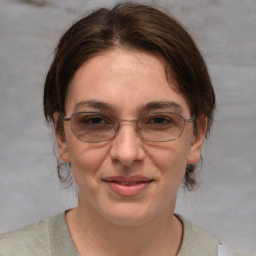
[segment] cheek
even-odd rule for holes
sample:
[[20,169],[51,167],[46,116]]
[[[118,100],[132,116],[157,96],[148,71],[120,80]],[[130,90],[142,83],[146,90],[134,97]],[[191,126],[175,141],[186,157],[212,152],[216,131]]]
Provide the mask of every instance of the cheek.
[[65,126],[65,135],[67,147],[67,151],[71,165],[74,174],[78,172],[85,172],[89,171],[91,172],[95,170],[93,169],[97,169],[98,165],[104,160],[104,153],[102,153],[107,151],[102,149],[102,145],[92,144],[84,142],[81,141],[74,137],[74,136],[69,126]]
[[183,168],[181,167],[186,167],[187,159],[189,151],[180,144],[182,143],[173,143],[177,141],[173,141],[171,145],[167,146],[167,145],[153,149],[151,150],[150,157],[162,172],[166,171],[181,172],[182,172]]
[[76,139],[74,140],[70,140],[68,144],[68,148],[70,159],[72,170],[74,174],[75,179],[78,185],[82,181],[86,178],[86,179],[90,179],[90,177],[101,177],[99,172],[100,168],[107,159],[108,151],[109,151],[107,147],[103,145],[90,144],[82,142]]
[[157,148],[152,148],[150,156],[149,156],[153,162],[153,163],[158,169],[161,173],[165,180],[166,178],[167,183],[174,187],[178,187],[182,181],[185,173],[189,151],[189,147],[186,146],[183,141],[176,140],[169,143],[169,145],[165,145]]

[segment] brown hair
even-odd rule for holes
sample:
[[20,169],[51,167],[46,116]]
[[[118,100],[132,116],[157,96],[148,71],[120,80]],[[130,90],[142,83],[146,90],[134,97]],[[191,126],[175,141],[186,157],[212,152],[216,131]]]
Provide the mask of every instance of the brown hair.
[[[129,2],[125,2],[117,5],[111,9],[102,8],[81,19],[69,28],[60,40],[55,52],[55,56],[46,78],[44,92],[44,114],[49,124],[54,124],[53,115],[55,111],[65,114],[65,102],[67,89],[72,78],[80,66],[87,60],[102,51],[115,48],[130,48],[154,53],[164,59],[166,64],[166,71],[167,79],[174,78],[174,88],[184,96],[189,102],[191,112],[196,119],[206,116],[208,120],[207,133],[209,133],[213,119],[213,114],[215,107],[215,96],[205,62],[203,58],[190,35],[174,18],[155,8],[145,5]],[[195,174],[195,165],[187,165],[184,181],[184,185],[191,191],[196,183]],[[57,128],[57,132],[62,133],[62,125],[60,122]],[[66,179],[61,175],[60,168],[58,169],[59,176],[62,181]]]

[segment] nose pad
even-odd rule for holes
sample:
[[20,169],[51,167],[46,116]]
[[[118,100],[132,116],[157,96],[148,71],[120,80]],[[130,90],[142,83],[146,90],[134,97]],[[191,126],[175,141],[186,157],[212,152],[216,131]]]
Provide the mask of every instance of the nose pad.
[[[134,120],[125,120],[122,122],[128,122],[128,126],[133,126],[135,132],[138,137],[140,138],[140,135],[138,130],[135,124],[133,124]],[[123,126],[120,122],[115,128],[114,126],[114,130],[116,134],[115,134],[114,138],[118,137],[120,132],[121,132],[121,131],[123,127]],[[125,127],[127,125],[126,123]]]
[[142,142],[137,131],[136,126],[135,128],[132,124],[130,125],[123,125],[116,128],[114,129],[117,133],[112,145],[112,147],[110,151],[110,155],[112,159],[119,162],[123,165],[127,167],[132,165],[135,161],[141,160],[144,158],[145,154],[142,146]]

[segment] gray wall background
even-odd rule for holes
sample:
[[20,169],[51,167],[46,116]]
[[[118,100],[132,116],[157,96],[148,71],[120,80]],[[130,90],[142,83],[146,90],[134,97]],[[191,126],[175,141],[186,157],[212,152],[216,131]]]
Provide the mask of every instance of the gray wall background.
[[[194,37],[203,53],[208,64],[216,92],[218,107],[213,132],[204,149],[204,163],[200,174],[202,186],[195,192],[185,192],[181,189],[178,199],[176,211],[205,229],[220,240],[238,250],[256,252],[256,136],[256,4],[255,0],[154,0],[138,2],[155,4],[167,9],[185,25]],[[55,169],[56,165],[52,152],[53,146],[51,133],[44,123],[42,112],[42,95],[44,78],[52,58],[52,52],[60,36],[71,23],[87,11],[103,5],[108,6],[118,2],[114,0],[103,1],[83,0],[48,0],[46,5],[40,6],[24,0],[0,0],[0,233],[15,229],[63,211],[77,204],[74,189],[64,190],[59,185]]]

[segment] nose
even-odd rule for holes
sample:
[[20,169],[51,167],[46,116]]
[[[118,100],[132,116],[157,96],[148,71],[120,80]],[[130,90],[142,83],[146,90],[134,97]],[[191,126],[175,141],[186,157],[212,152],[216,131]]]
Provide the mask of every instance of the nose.
[[143,143],[137,133],[133,124],[126,124],[121,126],[119,131],[113,142],[110,152],[110,154],[111,158],[115,161],[117,161],[126,167],[130,167],[134,162],[141,161],[143,160],[145,156],[145,152],[143,147]]

